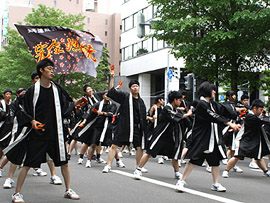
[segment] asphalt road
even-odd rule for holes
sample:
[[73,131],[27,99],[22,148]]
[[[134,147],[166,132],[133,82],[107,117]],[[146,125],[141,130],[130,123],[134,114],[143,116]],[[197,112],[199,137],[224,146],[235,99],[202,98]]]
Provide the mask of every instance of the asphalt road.
[[[117,168],[114,161],[112,169],[114,170],[106,175],[101,172],[105,164],[92,163],[92,168],[85,168],[84,165],[77,165],[78,156],[73,155],[70,162],[71,174],[71,186],[80,196],[81,200],[71,200],[63,198],[65,189],[64,185],[53,185],[49,184],[49,171],[47,164],[42,165],[43,170],[48,172],[48,176],[44,177],[36,177],[32,176],[32,169],[28,174],[22,190],[25,202],[40,203],[45,203],[49,202],[56,203],[68,202],[89,203],[156,203],[179,202],[183,203],[187,202],[191,203],[232,202],[244,202],[257,203],[270,202],[270,178],[266,178],[260,170],[251,170],[248,166],[249,158],[236,164],[244,170],[242,174],[230,172],[230,178],[226,179],[220,177],[219,182],[227,188],[227,192],[223,193],[219,192],[211,191],[212,178],[210,173],[206,172],[204,167],[195,167],[191,174],[187,180],[187,191],[183,193],[175,192],[174,187],[177,181],[174,177],[174,173],[170,161],[166,161],[163,165],[157,164],[157,159],[152,159],[145,165],[149,172],[143,175],[143,180],[133,180],[132,175],[135,168],[135,157],[130,155],[124,154],[124,161],[126,168]],[[11,202],[11,196],[15,189],[6,189],[0,188],[0,202],[3,203]],[[8,164],[0,181],[1,188],[8,174]],[[62,178],[60,168],[56,168],[56,174]],[[108,155],[105,153],[101,156],[106,160]],[[16,182],[18,172],[17,170],[14,179]],[[226,167],[221,164],[221,172]],[[184,171],[182,166],[180,172]]]

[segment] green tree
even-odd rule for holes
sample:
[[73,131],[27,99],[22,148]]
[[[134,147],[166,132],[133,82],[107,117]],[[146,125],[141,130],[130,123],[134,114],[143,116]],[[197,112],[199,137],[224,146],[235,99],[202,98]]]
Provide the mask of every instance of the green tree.
[[221,0],[217,1],[207,0],[175,0],[171,1],[163,0],[150,0],[157,8],[156,16],[158,20],[154,22],[152,27],[155,31],[154,35],[157,39],[162,40],[173,46],[172,51],[176,58],[183,57],[186,61],[186,68],[196,74],[201,78],[212,81],[221,82],[225,85],[230,85],[232,90],[237,91],[237,85],[241,85],[243,80],[249,80],[251,86],[258,85],[258,80],[255,80],[257,74],[250,74],[250,72],[256,72],[260,71],[262,67],[268,68],[270,63],[268,57],[270,41],[270,34],[269,30],[270,26],[270,14],[269,1],[262,1],[256,0],[252,1],[246,0]]
[[[34,57],[30,53],[27,48],[27,46],[23,39],[16,30],[9,29],[7,35],[8,45],[4,47],[4,51],[0,51],[0,89],[2,90],[8,87],[15,91],[19,87],[29,87],[31,84],[30,74],[36,69]],[[32,9],[32,12],[25,17],[24,21],[26,25],[41,26],[60,26],[67,27],[78,30],[83,30],[84,25],[83,21],[85,17],[80,14],[76,15],[66,14],[61,10],[48,7],[40,4],[37,9]],[[58,82],[70,93],[72,97],[78,97],[81,93],[81,88],[83,84],[92,82],[90,83],[96,91],[102,90],[106,88],[108,77],[108,64],[109,66],[108,57],[109,59],[108,50],[104,49],[102,58],[100,64],[97,68],[97,79],[90,76],[79,73],[72,73],[69,75],[59,75],[55,76],[56,81]]]

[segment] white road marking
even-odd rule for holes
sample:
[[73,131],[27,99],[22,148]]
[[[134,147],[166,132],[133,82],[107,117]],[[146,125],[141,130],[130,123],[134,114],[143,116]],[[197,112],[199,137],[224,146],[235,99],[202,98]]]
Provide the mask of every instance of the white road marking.
[[[195,195],[203,197],[214,200],[221,202],[232,203],[241,203],[241,202],[234,200],[218,196],[202,192],[186,188],[184,188],[183,192],[184,192]],[[153,179],[145,177],[141,177],[141,179],[140,180],[148,182],[154,184],[170,188],[175,190],[176,189],[176,185],[171,184],[160,181]],[[111,172],[122,175],[127,176],[133,178],[134,178],[134,176],[133,174],[118,170],[111,170]]]

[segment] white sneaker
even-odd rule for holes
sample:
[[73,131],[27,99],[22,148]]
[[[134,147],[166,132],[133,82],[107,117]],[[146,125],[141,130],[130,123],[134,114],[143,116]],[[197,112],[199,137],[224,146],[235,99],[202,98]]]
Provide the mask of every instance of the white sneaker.
[[77,200],[80,199],[79,195],[75,194],[77,193],[71,189],[70,189],[66,191],[64,195],[65,198]]
[[140,180],[142,176],[142,171],[141,171],[137,169],[134,171],[134,178],[138,180]]
[[121,152],[128,154],[130,152],[126,149],[125,149]]
[[108,153],[110,149],[109,147],[108,147],[105,152]]
[[118,154],[119,158],[123,158],[123,156],[122,152],[118,152]]
[[232,168],[234,172],[241,173],[243,173],[243,170],[237,166],[236,166]]
[[186,161],[182,159],[180,161],[181,164],[186,164]]
[[212,167],[211,166],[207,166],[206,169],[207,172],[212,173]]
[[77,164],[82,164],[84,162],[83,159],[84,158],[79,158]]
[[61,181],[60,177],[59,177],[55,175],[56,176],[52,176],[50,180],[50,184],[58,185],[62,185],[62,181]]
[[2,174],[3,170],[4,169],[0,168],[0,177],[2,177]]
[[163,159],[167,161],[168,160],[169,160],[168,156],[163,156]]
[[12,195],[12,202],[15,203],[24,203],[23,196],[21,193],[16,193]]
[[223,159],[222,162],[223,165],[227,165],[228,163],[228,159]]
[[266,171],[268,172],[264,173],[264,176],[269,177],[270,177],[270,171]]
[[148,173],[148,170],[146,168],[142,167],[141,170],[142,173]]
[[118,159],[120,160],[116,162],[117,167],[124,168],[125,168],[125,165],[121,159]]
[[104,159],[100,158],[95,160],[97,161],[95,162],[105,164],[107,163]]
[[184,185],[186,185],[186,182],[182,180],[178,180],[177,184],[176,185],[176,189],[177,191],[181,191],[181,193],[184,189]]
[[255,163],[251,161],[249,164],[249,167],[255,169],[259,169],[259,166]]
[[85,167],[87,168],[91,168],[91,160],[87,160]]
[[212,186],[211,190],[221,192],[226,192],[226,188],[224,187],[219,183],[215,184],[212,184]]
[[158,164],[164,164],[164,159],[161,157],[159,157],[158,160]]
[[13,179],[9,178],[7,178],[4,183],[3,186],[4,189],[11,189],[13,187],[14,181]]
[[178,171],[176,172],[175,173],[175,178],[177,179],[181,179],[182,178],[182,174]]
[[47,173],[45,172],[40,168],[38,168],[38,169],[34,171],[33,176],[47,176]]
[[202,165],[202,167],[206,167],[207,165],[205,161]]
[[134,151],[130,151],[130,155],[133,156],[137,155],[136,154],[136,152]]
[[229,178],[229,172],[225,170],[224,172],[223,170],[222,177],[225,178]]
[[111,167],[108,165],[106,165],[102,171],[104,173],[109,173],[111,171]]

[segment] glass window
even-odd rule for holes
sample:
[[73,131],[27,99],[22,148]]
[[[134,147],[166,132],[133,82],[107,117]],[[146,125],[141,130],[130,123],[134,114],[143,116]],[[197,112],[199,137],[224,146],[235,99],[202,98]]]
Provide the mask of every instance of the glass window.
[[142,42],[141,42],[134,44],[134,48],[133,46],[134,52],[134,56],[137,56],[141,54],[142,44]]
[[158,41],[157,39],[153,38],[153,51],[155,51],[159,49],[162,49],[164,46],[164,41],[160,40]]
[[108,25],[108,19],[105,19],[105,25]]
[[76,3],[79,4],[79,0],[76,0]]
[[127,17],[129,18],[124,19],[124,31],[126,31],[132,28],[133,26],[133,17],[131,16]]
[[150,38],[144,41],[143,42],[143,50],[146,54],[147,53],[152,51],[152,38]]
[[132,58],[132,46],[129,46],[125,48],[124,51],[124,60],[128,60],[128,59]]
[[151,5],[147,7],[148,8],[143,9],[143,13],[145,17],[145,21],[148,21],[153,18],[153,6]]
[[105,43],[105,48],[107,48],[107,43]]
[[122,25],[120,25],[120,30],[122,30]]
[[54,0],[54,5],[55,7],[57,3],[56,0]]
[[138,13],[135,13],[133,16],[134,22],[134,26],[132,27],[136,27],[137,25],[137,19]]
[[87,23],[90,23],[90,17],[87,18]]
[[105,36],[107,36],[107,31],[105,31]]

